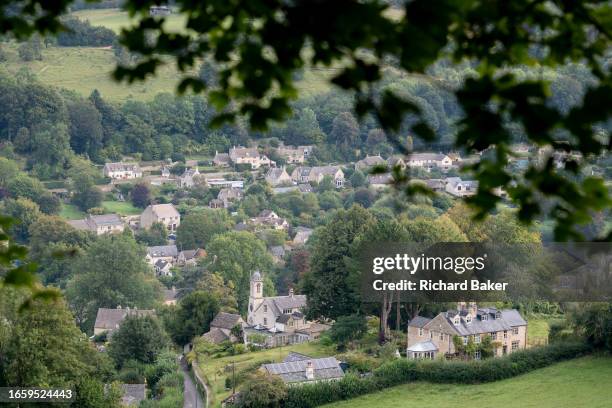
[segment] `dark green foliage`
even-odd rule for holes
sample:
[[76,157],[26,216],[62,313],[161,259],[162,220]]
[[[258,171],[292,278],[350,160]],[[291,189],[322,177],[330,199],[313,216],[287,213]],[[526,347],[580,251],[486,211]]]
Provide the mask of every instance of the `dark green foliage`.
[[135,207],[144,208],[148,206],[151,200],[149,187],[145,184],[140,183],[135,185],[132,189],[130,193],[130,198],[131,196],[132,203]]
[[148,229],[140,231],[135,235],[136,241],[146,246],[155,246],[166,245],[168,233],[166,228],[163,223],[153,223],[151,227]]
[[371,377],[359,378],[353,375],[346,375],[341,381],[323,382],[289,388],[282,406],[288,408],[309,408],[319,406],[336,401],[350,399],[362,395],[379,391],[386,388],[415,381],[424,381],[438,383],[448,383],[471,384],[496,381],[516,376],[560,361],[578,357],[589,352],[590,348],[583,343],[560,343],[553,345],[516,352],[504,357],[475,361],[444,361],[412,360],[400,359],[387,363],[376,369]]
[[259,374],[254,376],[239,389],[240,395],[237,406],[243,408],[262,408],[266,407],[275,408],[279,408],[285,406],[283,401],[287,394],[287,388],[282,380],[277,376]]
[[349,316],[340,316],[336,321],[330,330],[329,333],[331,340],[340,345],[340,344],[344,345],[351,341],[359,339],[367,332],[367,326],[365,316],[361,315],[351,315]]
[[182,219],[177,231],[177,246],[182,249],[192,249],[203,248],[217,235],[229,231],[233,223],[227,212],[223,209],[206,209],[188,215]]
[[167,318],[166,326],[172,338],[177,344],[182,345],[186,344],[191,341],[194,337],[199,336],[209,331],[211,322],[219,311],[219,301],[209,292],[199,291],[195,291],[181,298],[177,309]]
[[612,351],[612,303],[591,304],[576,312],[573,318],[575,329],[578,334],[586,338],[587,342],[595,348],[607,350],[608,352]]
[[76,18],[67,18],[62,22],[67,31],[61,32],[57,37],[57,43],[61,46],[82,46],[101,47],[113,45],[116,39],[115,33],[111,30],[107,28],[99,26],[93,26],[87,21],[83,21]]
[[117,367],[123,367],[125,363],[132,359],[142,363],[149,364],[154,363],[163,349],[169,344],[167,336],[160,322],[156,317],[148,316],[136,317],[138,316],[128,316],[114,333],[108,346],[108,353],[114,361]]

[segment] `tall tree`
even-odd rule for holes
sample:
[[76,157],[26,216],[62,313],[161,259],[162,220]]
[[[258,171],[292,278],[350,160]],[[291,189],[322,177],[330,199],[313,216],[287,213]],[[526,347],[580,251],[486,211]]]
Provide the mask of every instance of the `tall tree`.
[[124,234],[99,237],[73,264],[73,277],[68,284],[66,292],[69,302],[75,313],[77,320],[82,328],[88,331],[92,329],[97,311],[100,307],[113,308],[119,306],[128,307],[151,308],[161,299],[161,289],[160,285],[153,275],[152,271],[144,260],[144,253],[133,238]]
[[310,258],[310,271],[304,275],[302,283],[303,291],[309,298],[308,313],[309,317],[325,317],[334,319],[340,316],[354,314],[359,308],[358,291],[350,276],[346,261],[351,255],[351,247],[356,237],[364,231],[373,220],[373,216],[361,206],[354,206],[347,210],[339,210],[324,227],[318,228],[310,239],[311,253],[317,255]]
[[114,332],[108,347],[108,353],[115,362],[116,366],[120,368],[129,360],[135,360],[142,363],[149,364],[154,363],[159,355],[169,344],[168,337],[160,321],[155,316],[128,316],[124,320],[119,328]]
[[335,143],[341,153],[348,159],[353,159],[355,155],[354,150],[359,142],[359,126],[353,115],[348,112],[342,112],[334,119],[331,133],[329,135],[331,143]]
[[177,230],[177,244],[180,248],[187,249],[205,248],[208,243],[217,235],[229,231],[233,223],[228,213],[225,209],[207,209],[188,214],[181,222]]
[[210,324],[220,309],[219,302],[217,298],[211,293],[197,290],[185,296],[181,299],[172,319],[168,325],[169,331],[173,339],[177,344],[182,345],[186,344],[191,341],[194,337],[199,336],[207,332],[210,328]]

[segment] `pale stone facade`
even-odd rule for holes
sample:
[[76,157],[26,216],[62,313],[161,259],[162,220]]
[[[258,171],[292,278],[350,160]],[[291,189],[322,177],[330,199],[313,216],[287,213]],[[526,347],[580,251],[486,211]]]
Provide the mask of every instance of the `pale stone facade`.
[[[525,349],[527,344],[527,323],[517,310],[510,309],[500,310],[493,308],[478,308],[475,302],[468,303],[459,302],[456,310],[451,310],[439,314],[432,319],[418,316],[410,321],[407,332],[407,354],[409,358],[434,358],[456,353],[452,337],[459,336],[466,345],[471,338],[477,346],[486,336],[490,336],[494,347],[494,356],[500,356],[505,355],[521,349]],[[480,358],[480,354],[476,353],[475,358]]]

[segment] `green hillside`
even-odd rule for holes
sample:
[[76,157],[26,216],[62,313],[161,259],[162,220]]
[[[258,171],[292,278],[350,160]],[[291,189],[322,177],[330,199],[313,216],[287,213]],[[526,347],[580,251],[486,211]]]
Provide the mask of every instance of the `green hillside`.
[[586,357],[561,363],[512,379],[480,385],[465,385],[414,383],[395,387],[381,392],[350,400],[324,406],[328,408],[367,408],[374,407],[397,408],[411,408],[463,407],[478,408],[503,407],[540,408],[602,408],[609,407],[612,400],[612,358]]

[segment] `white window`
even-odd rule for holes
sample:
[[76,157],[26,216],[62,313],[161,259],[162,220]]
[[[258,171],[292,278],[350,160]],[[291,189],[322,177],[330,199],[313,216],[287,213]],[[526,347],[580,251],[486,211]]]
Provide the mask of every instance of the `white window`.
[[506,339],[507,339],[507,330],[504,330],[503,334],[503,338]]
[[477,344],[481,342],[481,336],[478,334],[474,336],[474,340],[476,344],[477,342]]
[[474,358],[477,360],[480,360],[481,358],[481,352],[482,351],[478,350],[476,351],[475,352]]
[[512,331],[513,335],[518,335],[519,333],[519,331],[518,326],[517,328],[513,328]]
[[423,336],[423,328],[419,328],[418,330],[418,334],[419,336]]
[[495,332],[491,332],[490,335],[492,340],[496,340],[497,338],[497,333]]
[[466,317],[466,321],[467,323],[471,323],[472,319],[471,315],[467,315]]
[[460,319],[459,316],[456,316],[454,319],[454,324],[457,325],[460,323]]
[[444,339],[444,334],[442,333],[440,333],[439,338],[440,341],[443,341]]
[[520,342],[518,341],[512,341],[512,345],[511,343],[512,349],[513,351],[519,349],[519,346]]
[[465,336],[463,338],[463,344],[466,345],[468,344],[468,338],[469,337]]
[[488,320],[488,316],[487,314],[483,314],[482,316],[481,314],[481,319],[482,321],[486,321]]

